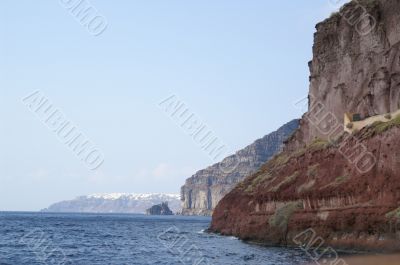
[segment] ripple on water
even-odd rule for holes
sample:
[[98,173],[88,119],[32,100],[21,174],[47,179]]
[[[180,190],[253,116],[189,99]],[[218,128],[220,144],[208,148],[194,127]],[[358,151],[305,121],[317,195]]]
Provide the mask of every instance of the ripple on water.
[[31,243],[23,244],[15,244],[30,231],[38,229],[46,235],[39,241],[50,250],[61,250],[64,256],[60,255],[54,258],[65,258],[71,264],[109,265],[130,264],[144,265],[151,264],[193,264],[193,261],[208,260],[209,264],[238,265],[244,264],[255,265],[298,265],[309,262],[305,253],[295,249],[267,248],[255,245],[246,244],[234,237],[225,237],[205,232],[210,222],[210,218],[202,217],[184,217],[180,216],[168,217],[153,217],[138,215],[100,215],[78,214],[0,213],[0,265],[12,264],[25,265],[31,265],[42,264],[40,260],[40,253],[48,254],[45,249]]

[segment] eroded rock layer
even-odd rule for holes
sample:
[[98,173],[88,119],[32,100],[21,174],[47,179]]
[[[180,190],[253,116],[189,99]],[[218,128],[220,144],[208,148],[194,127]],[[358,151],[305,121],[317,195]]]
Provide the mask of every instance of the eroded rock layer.
[[281,151],[283,143],[298,127],[298,120],[294,120],[280,127],[277,131],[271,133],[256,141],[252,144],[239,151],[234,155],[227,157],[221,162],[199,171],[187,180],[185,184],[181,189],[181,199],[183,203],[182,215],[210,215],[215,207],[223,196],[233,189],[235,185],[244,179],[248,175],[253,173],[257,170],[269,159],[274,155]]
[[275,157],[264,165],[260,171],[248,177],[220,201],[213,214],[211,231],[274,245],[295,245],[300,234],[310,228],[329,245],[343,249],[378,250],[400,250],[400,173],[400,140],[400,116],[393,127],[385,127],[386,131],[380,132],[380,127],[367,128],[358,133],[363,144],[367,145],[377,159],[373,168],[366,173],[362,173],[348,160],[360,155],[361,150],[356,147],[360,142],[360,138],[344,136],[335,144],[322,141],[315,142],[303,149],[290,153],[285,152]]
[[396,0],[358,0],[345,5],[340,11],[324,21],[316,25],[316,31],[314,35],[313,56],[312,60],[309,64],[310,72],[309,103],[309,108],[301,122],[300,129],[296,134],[290,147],[294,149],[312,142],[316,138],[327,139],[331,136],[327,132],[330,127],[343,122],[344,112],[357,113],[362,117],[366,117],[395,111],[400,108],[400,26],[400,2]]
[[[303,245],[300,241],[308,236],[304,231],[311,231],[327,245],[342,248],[369,250],[400,250],[400,140],[400,117],[387,117],[388,121],[371,124],[352,135],[343,132],[343,119],[345,112],[357,114],[362,118],[394,111],[400,108],[400,41],[400,0],[359,0],[348,3],[339,12],[316,26],[317,31],[314,36],[313,58],[310,64],[310,84],[308,110],[300,122],[300,127],[288,141],[283,152],[268,162],[256,173],[248,177],[222,199],[214,211],[210,231],[275,245]],[[355,22],[361,13],[362,28],[370,26],[370,31],[361,33]]]

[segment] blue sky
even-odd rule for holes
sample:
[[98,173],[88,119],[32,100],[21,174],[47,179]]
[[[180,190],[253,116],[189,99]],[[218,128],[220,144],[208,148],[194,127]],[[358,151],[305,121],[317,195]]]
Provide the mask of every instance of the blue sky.
[[[230,0],[179,1],[175,0],[118,1],[94,0],[89,1],[107,20],[108,26],[100,36],[92,36],[58,0],[49,1],[7,0],[0,2],[0,33],[2,37],[0,44],[0,113],[1,117],[0,160],[0,210],[39,210],[54,202],[82,195],[101,192],[178,192],[185,179],[196,171],[213,163],[209,156],[177,125],[158,107],[158,103],[174,93],[225,142],[234,150],[242,148],[288,121],[301,115],[292,103],[308,94],[308,63],[311,58],[314,25],[328,16],[334,9],[329,0],[302,1]],[[44,94],[104,152],[104,163],[97,171],[91,171],[21,102],[22,98],[38,89]]]

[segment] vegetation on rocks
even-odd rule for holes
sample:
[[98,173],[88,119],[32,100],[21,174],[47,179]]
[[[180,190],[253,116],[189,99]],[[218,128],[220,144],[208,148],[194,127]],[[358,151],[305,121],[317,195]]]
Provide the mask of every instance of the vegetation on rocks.
[[375,135],[381,134],[382,133],[394,127],[400,126],[400,115],[397,115],[397,116],[390,120],[385,122],[379,121],[377,121],[373,123],[364,130],[361,131],[359,137],[361,140],[369,138]]
[[[374,119],[370,115],[390,113],[400,108],[400,91],[392,79],[400,72],[400,34],[398,30],[400,1],[376,0],[355,0],[348,3],[333,17],[317,24],[314,36],[313,59],[309,64],[310,74],[309,109],[304,115],[294,136],[287,141],[283,153],[264,164],[259,173],[251,176],[245,180],[243,189],[235,189],[219,203],[214,212],[210,230],[249,240],[255,240],[274,245],[291,245],[295,236],[312,228],[316,235],[321,236],[328,245],[338,249],[376,251],[400,251],[400,234],[389,226],[386,217],[400,221],[400,174],[400,165],[396,158],[400,145],[400,117],[393,113],[389,120],[382,115]],[[353,122],[353,129],[360,128],[372,120],[383,120],[349,134],[343,124],[344,112],[372,118],[364,123]],[[354,25],[348,25],[349,16],[369,33],[361,36]],[[242,192],[248,185],[256,183],[250,196]],[[258,175],[268,172],[274,177],[265,181]],[[358,18],[367,11],[371,20]],[[258,203],[255,207],[251,206],[254,201]]]
[[274,214],[269,220],[269,225],[273,227],[277,227],[281,228],[286,229],[286,228],[293,213],[297,210],[302,209],[302,202],[300,201],[293,201],[295,202],[290,202],[286,204],[282,207],[276,210]]
[[399,126],[400,124],[400,115],[397,115],[395,118],[389,121],[385,122],[375,122],[373,125],[374,131],[379,134],[386,131],[391,128],[395,126]]
[[343,176],[338,176],[334,181],[320,188],[323,189],[330,187],[334,187],[338,186],[343,183],[346,182],[349,178],[349,176],[347,175],[341,175]]
[[261,182],[268,180],[270,180],[273,176],[268,172],[264,172],[266,173],[261,173],[252,180],[250,186],[249,184],[245,191],[246,192],[252,192],[256,186],[257,187]]
[[308,182],[303,184],[297,188],[297,193],[300,193],[305,192],[309,190],[314,186],[316,182],[315,180],[312,180]]
[[310,177],[316,176],[318,172],[319,164],[320,163],[316,163],[316,164],[309,166],[307,170],[307,175]]
[[305,147],[300,149],[293,154],[293,156],[298,157],[303,155],[308,152],[310,152],[322,150],[330,146],[331,144],[329,141],[318,138],[315,138],[310,144]]
[[270,191],[276,192],[277,191],[283,186],[292,182],[296,179],[299,174],[299,172],[295,171],[297,172],[295,172],[291,175],[286,177],[283,181],[278,184],[270,189]]
[[389,219],[397,218],[395,219],[400,220],[400,207],[386,214],[386,217]]

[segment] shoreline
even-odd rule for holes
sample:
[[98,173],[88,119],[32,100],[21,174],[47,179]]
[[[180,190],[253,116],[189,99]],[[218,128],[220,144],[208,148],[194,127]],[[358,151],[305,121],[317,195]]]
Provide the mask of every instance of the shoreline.
[[[363,251],[338,248],[334,250],[337,252],[339,259],[345,261],[345,265],[375,265],[379,264],[386,265],[400,265],[400,252],[385,252]],[[245,240],[238,237],[234,237],[246,244],[259,246],[267,248],[276,248],[297,249],[301,250],[301,247],[293,245],[283,245],[269,244],[265,242],[250,240]],[[205,232],[211,234],[227,237],[232,237],[232,235],[224,235],[220,233],[213,232],[206,229]],[[315,265],[315,260],[311,263],[306,265]],[[315,250],[315,248],[310,248],[311,251]]]
[[[399,265],[400,265],[400,251],[395,252],[387,251],[372,251],[344,248],[336,247],[332,248],[339,254],[339,256],[343,255],[343,258],[346,259],[350,257],[378,256],[390,256],[394,255],[399,256]],[[260,241],[249,239],[244,239],[234,235],[229,235],[223,234],[216,232],[211,231],[210,228],[204,230],[204,233],[206,233],[226,237],[234,237],[238,240],[242,241],[244,243],[251,245],[255,245],[267,248],[278,248],[301,249],[301,247],[295,244],[286,244],[288,245],[281,244],[277,244],[269,243],[264,241]],[[310,252],[315,250],[318,248],[309,248]],[[331,247],[328,245],[321,248],[326,248]]]
[[[345,260],[345,265],[375,265],[379,264],[386,265],[399,265],[400,263],[400,254],[394,254],[388,255],[382,254],[370,255],[372,254],[368,255],[356,256],[347,257],[343,257],[344,262]],[[309,264],[310,265],[313,263]]]

